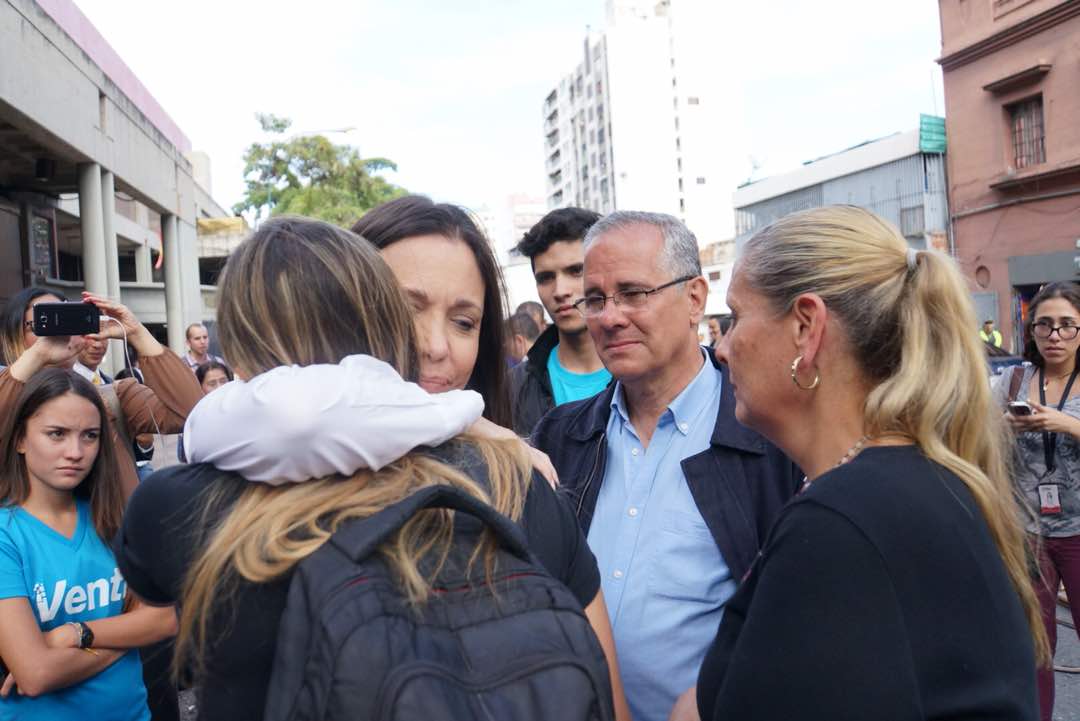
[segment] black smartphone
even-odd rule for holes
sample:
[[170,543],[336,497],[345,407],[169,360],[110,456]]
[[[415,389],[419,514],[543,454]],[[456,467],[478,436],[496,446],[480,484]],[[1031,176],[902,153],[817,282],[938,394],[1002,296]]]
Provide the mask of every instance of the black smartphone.
[[33,331],[36,336],[75,336],[99,333],[101,313],[94,304],[86,303],[59,303],[39,303],[33,307]]

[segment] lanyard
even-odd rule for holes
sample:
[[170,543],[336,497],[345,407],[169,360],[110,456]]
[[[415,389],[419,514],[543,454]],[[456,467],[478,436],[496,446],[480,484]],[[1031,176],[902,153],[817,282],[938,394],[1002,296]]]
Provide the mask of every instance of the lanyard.
[[[1046,476],[1055,470],[1056,464],[1055,460],[1057,439],[1057,433],[1042,432],[1043,439]],[[1077,365],[1072,372],[1067,383],[1057,406],[1058,412],[1062,411],[1067,400],[1074,382],[1080,373],[1080,365]],[[1038,381],[1040,404],[1046,406],[1045,387],[1045,369],[1040,366]]]

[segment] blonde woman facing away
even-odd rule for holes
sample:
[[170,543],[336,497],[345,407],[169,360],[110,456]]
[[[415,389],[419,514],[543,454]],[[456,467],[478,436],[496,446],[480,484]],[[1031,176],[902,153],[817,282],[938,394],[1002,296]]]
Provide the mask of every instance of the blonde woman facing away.
[[[808,474],[805,489],[781,512],[756,563],[728,605],[715,640],[701,668],[696,694],[701,719],[821,719],[1036,719],[1035,663],[1047,655],[1046,638],[1028,571],[1023,533],[1006,466],[1006,432],[999,413],[993,409],[982,348],[970,330],[976,322],[967,287],[953,260],[937,252],[912,250],[895,228],[868,211],[851,207],[826,207],[789,215],[756,234],[742,250],[727,297],[734,317],[717,350],[730,367],[739,420],[769,437]],[[684,697],[675,713],[685,712],[693,700]]]

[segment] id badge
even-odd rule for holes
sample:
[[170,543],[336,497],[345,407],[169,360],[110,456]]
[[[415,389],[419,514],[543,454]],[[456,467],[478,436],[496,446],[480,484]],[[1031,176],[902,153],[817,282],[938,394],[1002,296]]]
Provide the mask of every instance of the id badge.
[[1059,495],[1059,484],[1039,484],[1038,491],[1040,502],[1040,511],[1041,515],[1056,515],[1062,512]]

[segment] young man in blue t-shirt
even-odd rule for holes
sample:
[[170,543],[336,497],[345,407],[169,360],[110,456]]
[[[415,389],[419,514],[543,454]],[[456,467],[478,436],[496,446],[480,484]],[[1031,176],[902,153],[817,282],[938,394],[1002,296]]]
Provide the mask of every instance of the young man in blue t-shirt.
[[540,418],[554,406],[592,396],[604,389],[612,378],[598,356],[583,317],[571,304],[583,296],[584,234],[600,217],[597,212],[571,207],[554,210],[546,215],[524,235],[516,249],[530,259],[540,301],[554,322],[543,332],[530,349],[525,360],[511,371],[514,430],[521,435],[529,435]]

